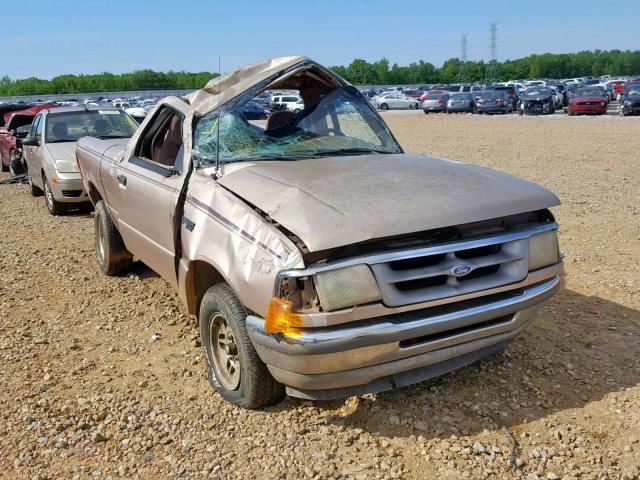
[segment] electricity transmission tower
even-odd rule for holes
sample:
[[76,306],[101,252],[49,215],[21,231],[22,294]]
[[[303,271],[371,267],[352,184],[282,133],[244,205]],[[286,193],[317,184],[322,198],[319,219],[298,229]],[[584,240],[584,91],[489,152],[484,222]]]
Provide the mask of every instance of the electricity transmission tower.
[[486,68],[485,81],[486,84],[492,83],[498,80],[497,50],[497,22],[491,22],[489,31],[490,35],[490,60]]
[[462,82],[466,81],[467,77],[467,53],[468,39],[466,34],[463,34],[461,38],[461,61],[458,76],[458,81]]

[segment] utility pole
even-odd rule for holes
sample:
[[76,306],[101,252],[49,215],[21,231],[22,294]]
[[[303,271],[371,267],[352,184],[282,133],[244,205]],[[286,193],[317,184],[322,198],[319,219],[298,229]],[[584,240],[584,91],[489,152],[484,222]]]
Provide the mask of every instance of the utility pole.
[[491,22],[489,31],[490,37],[490,60],[487,66],[485,78],[485,83],[488,84],[497,81],[498,77],[497,54],[497,22]]
[[461,38],[461,61],[458,76],[458,81],[462,82],[466,81],[467,75],[467,53],[468,39],[466,34],[463,34]]

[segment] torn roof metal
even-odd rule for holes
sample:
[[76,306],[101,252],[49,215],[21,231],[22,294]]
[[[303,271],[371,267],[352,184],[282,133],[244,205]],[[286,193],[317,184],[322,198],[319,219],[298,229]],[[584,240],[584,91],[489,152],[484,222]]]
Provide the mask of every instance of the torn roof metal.
[[239,68],[225,75],[211,79],[204,87],[183,97],[194,109],[200,116],[212,111],[259,83],[264,81],[299,64],[316,63],[304,56],[284,56],[270,59]]

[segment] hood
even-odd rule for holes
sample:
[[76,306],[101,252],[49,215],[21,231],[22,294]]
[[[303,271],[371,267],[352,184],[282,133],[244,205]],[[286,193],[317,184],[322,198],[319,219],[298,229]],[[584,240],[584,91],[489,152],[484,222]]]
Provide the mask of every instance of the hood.
[[553,94],[543,94],[545,95],[529,96],[523,96],[519,98],[524,101],[542,101],[550,99],[553,97]]
[[299,237],[312,252],[374,239],[452,226],[552,207],[561,203],[554,194],[536,184],[486,168],[438,158],[404,154],[338,157],[293,161],[270,161],[229,165],[218,182],[241,198],[257,207]]
[[56,170],[61,173],[73,173],[79,171],[77,166],[75,154],[76,146],[76,141],[70,142],[46,144],[46,149],[54,162],[56,166]]
[[71,142],[66,142],[58,143],[46,144],[46,148],[49,153],[54,161],[63,160],[70,160],[75,162],[75,156],[76,142],[75,141]]

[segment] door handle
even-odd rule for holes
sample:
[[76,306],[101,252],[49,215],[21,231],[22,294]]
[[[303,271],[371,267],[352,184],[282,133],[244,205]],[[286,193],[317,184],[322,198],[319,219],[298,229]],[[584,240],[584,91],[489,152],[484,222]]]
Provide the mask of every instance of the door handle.
[[121,185],[125,187],[126,187],[127,181],[127,177],[124,175],[121,174],[117,176],[118,182]]

